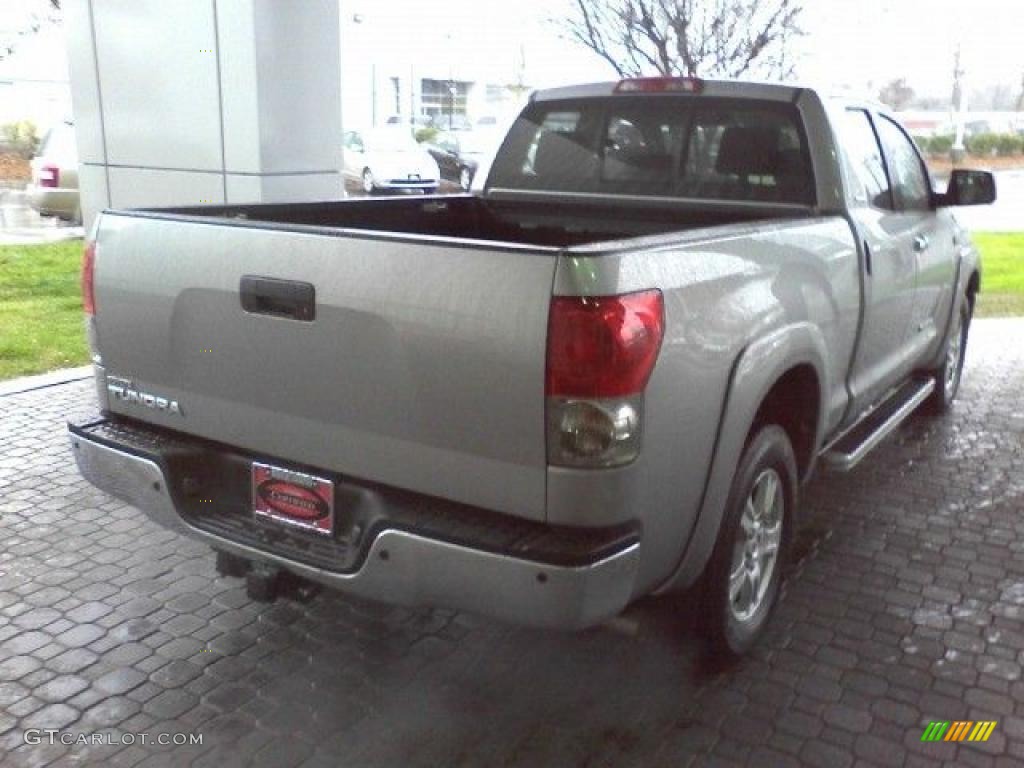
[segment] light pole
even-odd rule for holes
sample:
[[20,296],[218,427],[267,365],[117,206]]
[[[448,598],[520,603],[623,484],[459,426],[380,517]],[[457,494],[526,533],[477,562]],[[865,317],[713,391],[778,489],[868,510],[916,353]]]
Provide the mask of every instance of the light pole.
[[447,31],[444,35],[447,45],[447,49],[446,54],[449,61],[449,69],[448,90],[449,94],[448,113],[448,130],[451,131],[453,126],[455,106],[455,100],[456,86],[454,78],[454,69],[451,61],[453,36],[451,31]]
[[962,52],[959,44],[955,55],[954,74],[954,82],[952,98],[952,106],[954,111],[955,137],[951,153],[951,158],[954,163],[961,161],[965,154],[965,121],[967,105],[967,96],[964,81],[965,71],[962,66],[961,61]]
[[415,65],[410,64],[409,77],[409,124],[410,132],[415,138],[416,132],[416,98],[415,94],[416,90],[415,69]]
[[448,129],[450,132],[453,128],[453,123],[456,104],[456,99],[457,87],[454,79],[449,79],[449,92],[450,96],[449,111]]
[[[371,82],[371,125],[376,128],[377,124],[377,78],[376,63],[371,54],[371,70],[370,74]],[[365,18],[363,14],[355,12],[352,16],[352,20],[354,24],[361,25],[365,23]]]

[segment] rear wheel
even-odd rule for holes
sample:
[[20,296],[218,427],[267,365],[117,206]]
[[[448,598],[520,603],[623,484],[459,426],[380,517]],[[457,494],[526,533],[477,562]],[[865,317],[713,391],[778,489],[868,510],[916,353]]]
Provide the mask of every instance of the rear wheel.
[[373,194],[376,188],[373,175],[370,169],[367,168],[362,171],[362,185],[363,191],[367,194]]
[[705,593],[708,636],[714,652],[729,657],[737,657],[749,651],[765,629],[779,594],[784,560],[790,538],[796,499],[797,475],[795,456],[788,436],[781,427],[770,425],[761,428],[748,443],[737,468],[718,539],[706,572]]
[[935,372],[936,386],[931,398],[930,403],[933,411],[939,413],[949,409],[957,396],[962,377],[963,365],[972,313],[972,305],[968,298],[964,297],[954,321],[954,326],[950,333],[942,366]]
[[460,186],[463,191],[469,191],[472,183],[472,173],[468,167],[464,167],[460,168],[459,181]]

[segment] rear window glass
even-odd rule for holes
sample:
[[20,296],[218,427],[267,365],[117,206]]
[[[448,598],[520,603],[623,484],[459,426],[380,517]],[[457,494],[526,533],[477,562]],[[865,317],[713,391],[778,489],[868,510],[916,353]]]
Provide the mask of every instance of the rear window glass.
[[515,122],[496,160],[490,179],[491,188],[696,198],[718,200],[814,204],[814,181],[798,112],[792,105],[767,102],[678,97],[658,98],[649,96],[534,103]]

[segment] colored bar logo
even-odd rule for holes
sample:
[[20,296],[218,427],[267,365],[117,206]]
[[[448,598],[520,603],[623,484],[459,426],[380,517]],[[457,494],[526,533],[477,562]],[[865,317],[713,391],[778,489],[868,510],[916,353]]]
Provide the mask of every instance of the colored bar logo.
[[940,741],[961,742],[965,741],[974,742],[987,742],[998,722],[994,721],[956,721],[952,722],[946,721],[932,721],[926,728],[921,738],[921,742],[936,742]]

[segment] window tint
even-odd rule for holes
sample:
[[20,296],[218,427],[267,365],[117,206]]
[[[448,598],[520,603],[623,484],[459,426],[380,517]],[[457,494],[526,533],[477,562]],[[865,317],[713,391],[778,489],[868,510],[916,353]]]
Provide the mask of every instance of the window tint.
[[867,114],[862,110],[846,110],[843,114],[840,130],[842,139],[840,143],[853,174],[852,185],[852,196],[855,202],[870,205],[877,208],[892,209],[893,203],[885,166],[878,141]]
[[578,111],[556,111],[542,114],[537,122],[529,121],[517,122],[514,131],[521,144],[525,143],[525,155],[519,164],[519,173],[525,178],[532,181],[532,186],[541,186],[536,183],[550,177],[553,182],[557,178],[585,175],[587,168],[571,168],[569,158],[588,162],[581,143],[589,141],[589,137],[581,128],[582,113]]
[[814,180],[796,109],[788,104],[737,102],[711,98],[689,99],[620,96],[602,100],[539,102],[530,106],[513,126],[495,162],[489,184],[499,188],[698,198],[743,201],[814,204]]
[[929,183],[920,158],[911,141],[900,127],[889,118],[881,117],[878,123],[879,134],[888,155],[893,186],[897,201],[906,209],[917,210],[929,210],[931,197]]
[[681,180],[682,196],[784,202],[813,203],[813,191],[809,164],[799,131],[790,116],[758,109],[697,109],[687,144],[685,165]]
[[602,143],[601,181],[624,192],[643,194],[671,194],[674,168],[688,118],[686,113],[651,104],[646,106],[640,105],[630,109],[615,109],[609,115]]

